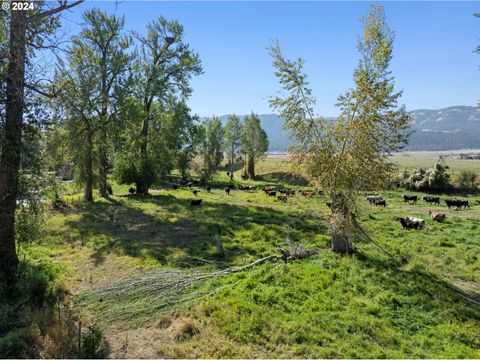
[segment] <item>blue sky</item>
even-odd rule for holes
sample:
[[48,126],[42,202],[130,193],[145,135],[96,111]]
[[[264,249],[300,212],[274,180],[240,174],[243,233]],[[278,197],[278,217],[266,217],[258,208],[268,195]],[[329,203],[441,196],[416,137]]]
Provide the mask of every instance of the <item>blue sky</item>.
[[[305,69],[317,101],[316,111],[323,116],[333,116],[339,113],[335,105],[338,96],[352,86],[352,74],[358,60],[356,45],[361,29],[359,17],[367,12],[371,2],[193,2],[125,1],[117,5],[112,1],[88,1],[63,16],[66,29],[73,33],[79,30],[82,10],[94,7],[125,16],[127,29],[143,32],[147,23],[161,15],[169,19],[178,19],[185,29],[185,40],[199,53],[205,73],[192,81],[194,92],[189,101],[192,111],[202,116],[220,115],[232,113],[243,114],[251,112],[270,113],[268,98],[276,94],[279,89],[266,48],[278,39],[287,57],[303,57],[306,62]],[[380,2],[385,8],[388,24],[396,33],[391,69],[396,79],[396,88],[405,90],[401,101],[411,110],[423,108],[433,109],[456,105],[475,105],[480,98],[480,54],[472,53],[475,46],[480,43],[480,18],[474,18],[473,13],[480,12],[480,2],[403,2]]]

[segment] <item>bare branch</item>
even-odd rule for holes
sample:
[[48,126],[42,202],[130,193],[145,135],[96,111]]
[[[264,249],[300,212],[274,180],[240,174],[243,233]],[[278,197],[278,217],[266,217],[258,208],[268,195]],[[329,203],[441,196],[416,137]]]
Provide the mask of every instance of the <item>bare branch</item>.
[[67,10],[76,6],[84,2],[86,0],[78,0],[68,5],[67,0],[61,0],[63,1],[59,2],[61,5],[57,7],[47,11],[35,14],[27,18],[27,21],[33,21],[41,19],[58,13],[62,11]]

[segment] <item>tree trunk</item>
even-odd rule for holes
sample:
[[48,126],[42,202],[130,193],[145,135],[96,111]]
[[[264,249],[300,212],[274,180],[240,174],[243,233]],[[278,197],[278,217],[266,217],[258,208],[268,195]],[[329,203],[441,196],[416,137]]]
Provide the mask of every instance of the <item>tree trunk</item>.
[[99,192],[101,197],[107,198],[109,195],[107,189],[107,170],[108,166],[107,151],[107,132],[108,110],[108,99],[107,76],[107,49],[103,49],[102,62],[102,79],[101,92],[102,99],[101,110],[101,114],[100,118],[102,123],[101,126],[101,143],[99,148],[100,156],[99,162],[100,167],[99,176],[100,177],[99,184]]
[[348,235],[343,234],[339,232],[335,232],[332,234],[332,238],[331,247],[332,251],[339,254],[349,254],[353,253],[353,250],[350,239],[349,239]]
[[99,178],[100,176],[99,185],[99,192],[101,197],[107,198],[109,195],[107,189],[107,175],[108,163],[106,145],[107,140],[107,136],[106,129],[102,127],[101,132],[101,144],[99,148],[100,156],[100,165]]
[[22,135],[22,124],[24,108],[24,84],[25,72],[27,11],[12,11],[10,25],[9,54],[7,76],[7,92],[5,112],[4,137],[1,147],[0,170],[0,279],[8,285],[14,284],[16,269],[18,262],[15,246],[15,212],[18,193],[18,184],[22,145],[21,141]]
[[248,174],[251,180],[252,178],[252,181],[255,177],[255,160],[253,156],[249,156],[248,159],[247,164],[248,164],[247,168],[248,170]]
[[136,182],[136,190],[137,194],[141,194],[146,195],[148,194],[149,187],[144,180],[145,168],[147,161],[146,161],[148,154],[147,155],[148,134],[149,130],[150,110],[151,106],[147,100],[145,100],[144,105],[144,109],[145,117],[143,123],[141,135],[140,158],[140,164],[141,164],[138,176],[141,178]]
[[331,206],[332,216],[330,220],[332,231],[332,238],[331,247],[333,252],[340,254],[349,254],[353,253],[353,249],[351,241],[351,235],[353,230],[352,215],[350,207],[354,205],[350,203],[350,197],[343,194],[331,193],[332,202]]
[[85,201],[91,203],[93,202],[93,130],[89,127],[87,131],[87,150],[85,168],[85,174],[86,178],[84,198]]
[[234,164],[234,154],[232,150],[232,155],[230,161],[230,182],[234,181],[233,180]]

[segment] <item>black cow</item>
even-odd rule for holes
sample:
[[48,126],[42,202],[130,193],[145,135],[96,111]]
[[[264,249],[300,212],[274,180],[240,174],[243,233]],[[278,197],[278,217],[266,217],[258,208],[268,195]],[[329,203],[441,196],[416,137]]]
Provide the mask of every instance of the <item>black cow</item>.
[[418,200],[418,196],[416,195],[403,195],[403,198],[404,202],[410,202],[410,201],[414,203],[416,203]]
[[226,194],[229,195],[230,195],[230,191],[231,191],[230,187],[227,186],[225,189]]
[[130,194],[134,194],[136,192],[135,188],[131,187],[130,187],[128,191],[129,191]]
[[178,185],[175,184],[172,186],[174,190],[177,190],[178,189]]
[[277,192],[275,191],[269,191],[266,193],[270,196],[274,196],[275,197]]
[[202,199],[197,199],[195,200],[191,200],[191,207],[196,206],[200,206],[202,202]]
[[206,189],[207,191],[208,192],[210,193],[211,191],[211,187],[209,186],[208,185]]
[[193,190],[192,193],[196,196],[197,196],[198,190]]
[[466,209],[467,207],[470,208],[470,206],[468,200],[450,199],[446,199],[445,202],[448,208],[455,207],[459,210],[463,207]]
[[377,206],[382,206],[386,207],[386,200],[382,199],[377,199],[374,201],[374,205]]
[[426,196],[422,198],[424,199],[423,200],[428,203],[433,203],[439,205],[440,205],[440,197],[430,196]]

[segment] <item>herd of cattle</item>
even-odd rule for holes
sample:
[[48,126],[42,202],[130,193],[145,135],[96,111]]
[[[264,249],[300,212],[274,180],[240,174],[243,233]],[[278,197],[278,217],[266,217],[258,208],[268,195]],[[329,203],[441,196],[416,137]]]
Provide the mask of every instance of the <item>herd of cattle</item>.
[[[282,188],[275,186],[267,186],[261,189],[266,195],[273,197],[278,201],[286,203],[289,197],[294,195],[299,194],[307,198],[312,198],[316,196],[323,196],[323,191],[319,190],[297,190]],[[238,189],[242,191],[257,191],[259,187],[251,185],[239,185]],[[192,182],[187,184],[193,195],[197,196],[200,191],[192,188],[194,184]],[[201,205],[202,201],[201,199],[194,199],[196,200],[191,200],[190,204],[192,207]],[[230,195],[235,186],[231,185],[224,188],[226,194]],[[211,186],[206,187],[207,192],[211,193]],[[178,189],[178,185],[173,185],[174,190]],[[133,194],[135,192],[129,191]]]
[[[402,218],[397,218],[405,229],[422,229],[425,225],[425,220],[423,219],[406,216]],[[471,209],[468,200],[452,199],[445,199],[445,203],[450,210],[453,206],[456,210],[467,209]],[[387,205],[385,200],[380,195],[367,195],[366,198],[371,204],[376,206],[380,205],[385,207]],[[433,221],[442,222],[446,219],[446,214],[429,211],[429,214]],[[423,199],[427,204],[431,204],[440,205],[440,197],[436,196],[424,196]],[[412,203],[416,204],[419,199],[417,195],[403,195],[403,201],[407,203]]]
[[[323,191],[319,190],[296,190],[284,188],[280,188],[276,186],[267,186],[261,189],[266,195],[273,197],[278,201],[286,203],[290,197],[299,194],[306,198],[323,197]],[[407,216],[400,218],[395,218],[400,222],[404,229],[422,229],[425,225],[425,220],[420,218]],[[468,200],[454,199],[445,199],[444,201],[449,209],[454,208],[457,210],[471,208]],[[387,202],[381,195],[367,195],[366,199],[371,205],[387,207]],[[433,221],[442,222],[446,219],[446,213],[428,211]],[[440,205],[440,196],[424,196],[423,200],[428,204]],[[410,203],[416,204],[419,200],[418,195],[403,195],[403,202]],[[257,186],[249,185],[241,185],[237,188],[242,191],[258,191]],[[198,196],[199,190],[193,188],[194,183],[187,183],[188,187],[194,196]],[[191,207],[202,205],[202,199],[193,199],[190,203]],[[227,195],[230,195],[235,186],[226,186],[224,190]],[[206,190],[209,194],[211,191],[211,187],[207,185]],[[129,192],[133,194],[136,190],[130,187]],[[329,207],[333,206],[331,202],[327,201],[326,204]],[[178,185],[173,185],[173,189],[178,189]]]

